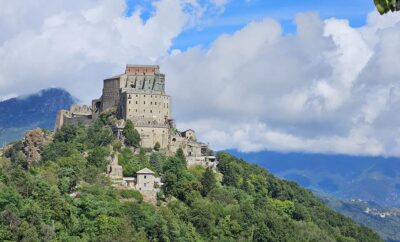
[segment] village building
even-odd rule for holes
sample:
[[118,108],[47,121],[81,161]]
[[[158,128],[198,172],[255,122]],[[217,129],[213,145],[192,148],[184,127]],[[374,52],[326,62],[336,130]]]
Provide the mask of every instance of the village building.
[[123,179],[122,186],[129,189],[134,189],[140,191],[159,191],[159,189],[162,185],[161,180],[160,178],[155,176],[155,172],[147,168],[145,168],[141,170],[136,172],[136,177],[124,177]]
[[128,189],[132,189],[140,191],[154,191],[158,192],[160,187],[162,186],[161,179],[155,176],[155,172],[147,168],[145,168],[136,172],[136,177],[123,177],[123,167],[118,164],[118,157],[116,153],[108,158],[109,164],[106,169],[106,176],[110,178],[114,185],[122,187]]

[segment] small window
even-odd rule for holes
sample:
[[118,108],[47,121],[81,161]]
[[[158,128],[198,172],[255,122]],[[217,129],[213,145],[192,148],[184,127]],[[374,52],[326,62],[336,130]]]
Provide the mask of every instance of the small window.
[[148,177],[145,175],[144,178],[145,179]]

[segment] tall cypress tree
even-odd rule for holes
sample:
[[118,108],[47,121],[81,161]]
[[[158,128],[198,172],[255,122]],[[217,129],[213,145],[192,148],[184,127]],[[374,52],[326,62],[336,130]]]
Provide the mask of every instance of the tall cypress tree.
[[216,187],[216,183],[217,181],[214,172],[211,168],[207,168],[202,177],[200,181],[202,185],[202,189],[201,192],[203,196],[206,196],[210,191]]
[[135,129],[132,121],[131,120],[127,120],[125,126],[123,130],[123,134],[125,138],[125,145],[130,146],[139,147],[140,143],[140,135],[136,129]]

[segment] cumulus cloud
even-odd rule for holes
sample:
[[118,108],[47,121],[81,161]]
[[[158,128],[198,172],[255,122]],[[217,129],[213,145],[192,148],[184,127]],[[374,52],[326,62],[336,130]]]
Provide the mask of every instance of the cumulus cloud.
[[139,6],[131,16],[126,16],[126,4],[124,0],[97,0],[65,1],[57,0],[49,2],[41,0],[13,1],[1,0],[0,19],[0,55],[2,59],[0,66],[0,97],[12,92],[25,93],[50,86],[61,86],[71,91],[85,101],[89,100],[99,94],[86,91],[93,89],[101,90],[101,78],[120,72],[126,63],[151,63],[163,56],[168,55],[173,39],[189,26],[194,25],[201,17],[204,10],[203,5],[193,0],[162,0],[153,2],[154,14],[144,22],[142,18]]
[[358,28],[351,27],[347,20],[333,19],[321,20],[317,14],[307,13],[296,16],[297,33],[293,35],[284,35],[278,22],[268,18],[258,22],[250,23],[242,29],[231,35],[225,35],[218,38],[209,49],[195,47],[183,53],[166,57],[163,66],[170,80],[169,91],[175,95],[174,110],[182,127],[193,127],[200,130],[200,137],[220,149],[237,148],[243,151],[275,150],[374,155],[400,155],[399,137],[400,133],[398,126],[400,119],[397,110],[400,103],[398,57],[400,42],[400,17],[393,15],[382,17],[371,13],[365,26]]
[[158,63],[167,75],[167,91],[173,98],[173,113],[178,122],[178,128],[195,128],[201,140],[209,143],[215,149],[237,148],[243,151],[275,150],[374,155],[400,155],[400,115],[396,108],[400,106],[399,64],[400,42],[400,16],[395,14],[380,16],[374,13],[369,14],[366,25],[353,29],[346,20],[334,18],[323,20],[316,13],[300,13],[296,17],[297,32],[285,35],[279,22],[269,18],[249,23],[233,34],[222,34],[207,48],[195,46],[185,51],[172,49],[173,40],[187,29],[198,26],[207,12],[223,11],[228,0],[161,0],[153,2],[154,13],[144,22],[140,6],[130,16],[126,16],[126,2],[121,0],[46,1],[42,0],[14,1],[0,0],[0,58],[0,97],[27,93],[51,86],[64,87],[85,102],[99,96],[103,78],[122,72],[125,63]]

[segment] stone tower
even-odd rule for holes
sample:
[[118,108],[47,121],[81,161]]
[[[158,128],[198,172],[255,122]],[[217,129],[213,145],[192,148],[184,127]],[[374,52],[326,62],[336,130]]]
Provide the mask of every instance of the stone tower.
[[118,118],[126,120],[131,120],[140,134],[142,141],[142,147],[151,148],[158,142],[162,148],[167,148],[169,135],[169,121],[171,118],[171,101],[170,96],[166,95],[165,90],[165,75],[160,73],[160,69],[158,65],[127,65],[124,74],[109,78],[104,80],[102,95],[101,99],[93,100],[92,104],[93,116],[97,116],[101,112],[110,109],[116,110]]

